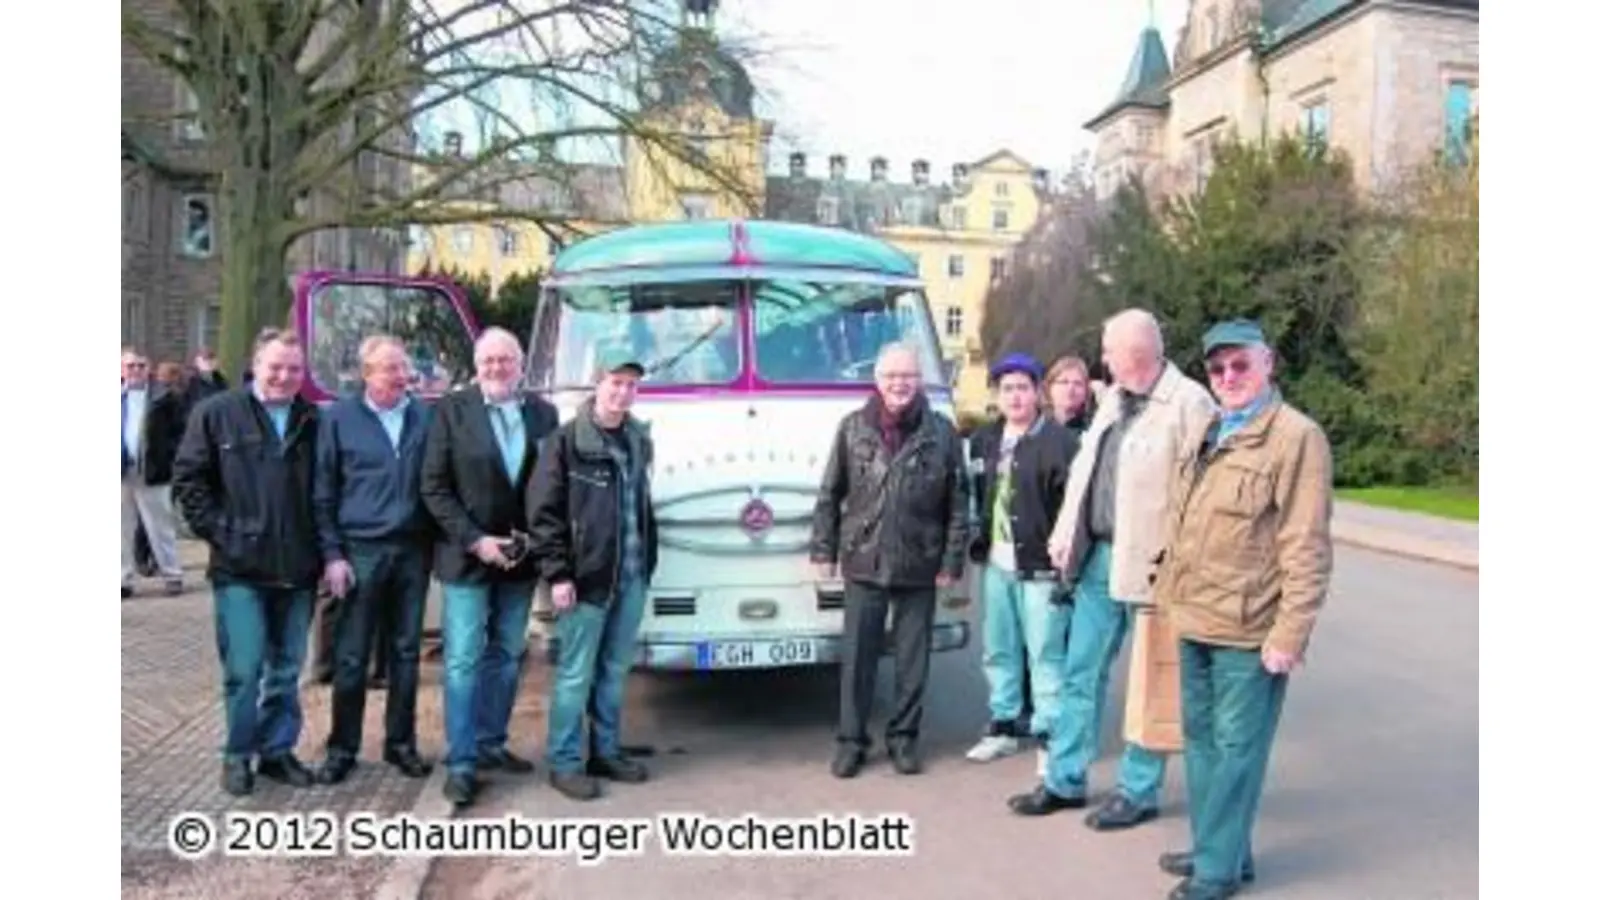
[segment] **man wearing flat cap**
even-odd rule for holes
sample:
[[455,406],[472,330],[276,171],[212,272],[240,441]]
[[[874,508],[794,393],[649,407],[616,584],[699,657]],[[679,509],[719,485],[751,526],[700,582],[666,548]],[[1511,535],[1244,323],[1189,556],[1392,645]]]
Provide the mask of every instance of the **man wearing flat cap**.
[[1213,326],[1202,339],[1209,383],[1221,409],[1198,454],[1184,465],[1173,487],[1175,502],[1154,587],[1156,602],[1169,610],[1179,641],[1182,717],[1192,850],[1161,855],[1160,868],[1184,879],[1169,896],[1175,900],[1220,900],[1255,878],[1251,834],[1290,671],[1302,662],[1318,613],[1326,598],[1331,570],[1332,461],[1328,441],[1317,423],[1284,402],[1272,382],[1274,357],[1258,324],[1236,319]]
[[[620,727],[625,681],[634,661],[636,641],[658,555],[656,521],[649,488],[654,446],[646,425],[630,413],[645,368],[628,353],[613,351],[603,354],[596,371],[594,395],[551,438],[529,487],[528,511],[531,551],[557,614],[555,633],[561,651],[550,686],[547,747],[550,784],[573,800],[591,800],[600,796],[599,778],[628,784],[648,779],[646,767],[621,752]],[[589,719],[587,758],[583,739],[586,712]]]
[[[1042,412],[1040,401],[1041,366],[1026,354],[1010,354],[990,370],[1002,418],[986,428],[977,508],[978,520],[969,555],[974,564],[984,566],[981,587],[983,610],[983,667],[988,684],[990,719],[987,733],[966,755],[973,762],[988,762],[1019,751],[1021,738],[1048,733],[1048,726],[1058,711],[1070,611],[1065,595],[1056,590],[1058,579],[1049,556],[1048,541],[1063,495],[1070,461],[1077,448],[1077,435]],[[1032,690],[1034,714],[1024,732],[1025,691]]]

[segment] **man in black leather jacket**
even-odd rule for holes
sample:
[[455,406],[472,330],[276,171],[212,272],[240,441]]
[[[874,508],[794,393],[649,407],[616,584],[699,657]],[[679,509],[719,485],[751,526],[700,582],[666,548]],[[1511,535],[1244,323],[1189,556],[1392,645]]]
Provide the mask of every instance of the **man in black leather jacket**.
[[951,420],[931,409],[923,392],[918,353],[911,347],[892,343],[881,352],[875,368],[877,390],[862,408],[846,415],[839,425],[814,512],[811,557],[823,582],[842,576],[845,583],[844,641],[838,743],[831,770],[838,778],[854,777],[864,762],[869,742],[866,733],[887,620],[892,606],[896,704],[886,728],[886,744],[897,772],[913,775],[922,769],[917,744],[929,665],[937,590],[961,579],[968,536],[968,489],[961,440]]

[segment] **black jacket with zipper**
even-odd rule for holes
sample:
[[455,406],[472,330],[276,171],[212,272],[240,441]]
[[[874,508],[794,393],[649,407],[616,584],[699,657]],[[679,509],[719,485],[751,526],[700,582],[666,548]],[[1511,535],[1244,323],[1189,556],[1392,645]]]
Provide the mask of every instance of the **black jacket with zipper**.
[[968,483],[961,438],[948,418],[929,407],[921,395],[907,415],[915,417],[910,433],[903,435],[899,451],[890,456],[879,426],[881,402],[876,395],[862,408],[847,414],[840,423],[821,484],[813,518],[811,554],[813,562],[838,565],[843,578],[884,588],[931,588],[940,574],[959,579],[964,570],[969,518]]
[[209,578],[215,583],[243,583],[266,588],[313,589],[322,571],[313,506],[313,477],[319,410],[298,395],[292,400],[284,439],[279,439],[266,409],[248,388],[241,388],[210,396],[193,409],[173,462],[172,499],[194,534],[210,546]]
[[[528,486],[526,503],[532,559],[545,583],[574,582],[579,602],[601,605],[609,603],[617,591],[622,561],[622,501],[621,473],[594,418],[591,400],[581,405],[572,419],[554,431]],[[649,480],[654,448],[645,425],[629,415],[623,426],[637,483],[634,489],[646,583],[653,577],[660,551]]]
[[[1018,572],[1050,572],[1053,568],[1048,551],[1048,540],[1061,506],[1070,465],[1078,449],[1078,434],[1046,417],[1042,417],[1033,429],[1018,441],[1011,459],[1012,496],[1008,512]],[[976,563],[987,563],[990,554],[995,496],[999,480],[997,470],[1004,424],[1000,422],[985,426],[985,440],[976,443],[983,448],[983,491],[977,509],[977,526],[971,546],[971,559]]]

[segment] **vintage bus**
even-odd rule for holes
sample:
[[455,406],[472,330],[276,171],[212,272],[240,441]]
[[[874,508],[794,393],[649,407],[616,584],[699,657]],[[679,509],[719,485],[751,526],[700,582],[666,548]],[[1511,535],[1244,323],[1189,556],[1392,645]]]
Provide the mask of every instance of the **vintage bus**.
[[[647,367],[634,412],[649,425],[656,447],[652,483],[659,524],[660,562],[651,586],[635,664],[648,670],[719,670],[824,665],[839,661],[843,620],[843,584],[818,581],[808,553],[812,511],[837,424],[870,395],[877,352],[891,341],[908,343],[919,351],[933,408],[953,416],[951,390],[914,260],[879,239],[836,229],[768,221],[699,221],[629,227],[588,239],[559,253],[542,286],[544,292],[528,344],[527,386],[554,401],[566,419],[589,394],[598,353],[624,347]],[[969,642],[969,589],[962,583],[942,591],[933,640],[935,651],[957,650]],[[549,603],[541,590],[536,617],[535,639],[548,635]]]

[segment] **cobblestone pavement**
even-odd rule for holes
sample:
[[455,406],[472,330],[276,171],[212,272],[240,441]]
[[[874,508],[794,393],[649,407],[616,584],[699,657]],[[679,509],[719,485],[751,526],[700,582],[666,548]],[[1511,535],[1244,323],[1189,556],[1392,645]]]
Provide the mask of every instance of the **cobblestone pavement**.
[[[137,596],[122,603],[122,834],[124,891],[159,896],[370,896],[386,865],[383,861],[339,859],[290,863],[272,860],[183,862],[167,850],[166,828],[176,813],[193,810],[216,816],[226,811],[329,811],[340,814],[366,809],[386,816],[411,809],[429,781],[404,778],[380,762],[384,692],[368,694],[362,764],[344,785],[296,790],[259,778],[253,796],[234,799],[220,789],[220,754],[223,720],[210,595],[203,577],[203,549],[184,546],[187,592],[177,597],[162,596],[158,582],[142,582]],[[306,725],[297,751],[308,766],[320,761],[329,720],[329,688],[307,685],[302,694]],[[425,663],[418,705],[419,746],[425,756],[439,758],[443,732],[436,667]]]

